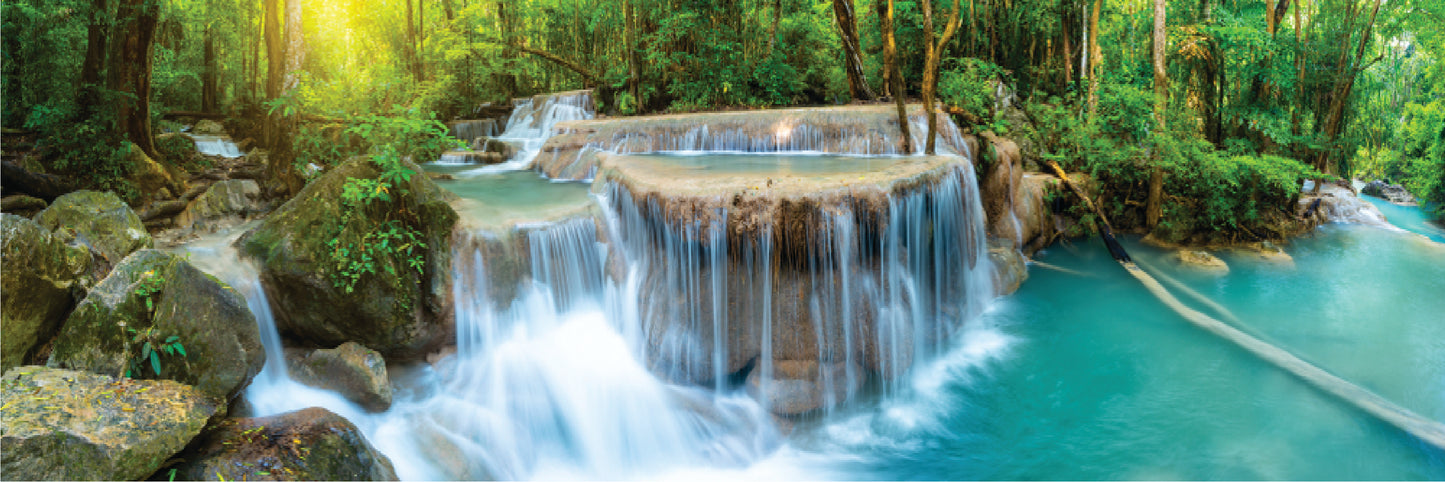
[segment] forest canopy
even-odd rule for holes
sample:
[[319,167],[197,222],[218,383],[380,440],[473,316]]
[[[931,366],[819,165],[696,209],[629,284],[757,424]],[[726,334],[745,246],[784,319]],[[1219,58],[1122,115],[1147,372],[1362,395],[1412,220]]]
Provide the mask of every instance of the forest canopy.
[[3,9],[3,123],[8,132],[32,132],[45,160],[38,169],[78,176],[90,185],[126,191],[120,160],[133,148],[160,160],[168,155],[152,136],[171,129],[168,112],[214,113],[237,119],[238,129],[272,150],[274,168],[336,161],[344,149],[321,149],[319,119],[347,123],[371,114],[427,122],[470,116],[478,106],[541,92],[594,88],[600,112],[615,115],[934,98],[965,128],[1018,138],[1032,157],[1089,173],[1119,194],[1105,204],[1114,214],[1157,230],[1248,230],[1262,221],[1259,206],[1289,202],[1297,177],[1352,176],[1400,181],[1445,217],[1445,64],[1445,3],[1438,0],[1152,0],[336,0],[16,0]]

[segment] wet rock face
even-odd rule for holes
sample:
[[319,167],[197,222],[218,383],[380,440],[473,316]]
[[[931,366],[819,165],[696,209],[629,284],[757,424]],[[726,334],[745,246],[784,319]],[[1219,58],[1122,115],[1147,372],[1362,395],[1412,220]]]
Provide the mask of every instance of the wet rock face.
[[136,250],[153,247],[154,243],[138,215],[127,205],[111,192],[76,191],[57,198],[50,206],[36,215],[35,219],[39,224],[67,241],[75,241],[90,247],[111,263],[115,263]]
[[422,244],[411,248],[424,259],[420,270],[393,254],[372,257],[370,272],[363,272],[349,292],[333,278],[339,273],[332,255],[338,247],[356,249],[397,210],[391,205],[353,211],[342,204],[342,192],[349,178],[375,179],[381,174],[371,161],[358,157],[329,171],[271,214],[257,228],[244,235],[239,242],[243,252],[258,261],[261,281],[277,317],[279,330],[319,346],[336,346],[352,340],[378,351],[392,361],[416,360],[451,338],[451,238],[458,216],[449,203],[455,196],[439,188],[414,164],[406,163],[415,173],[407,183],[407,212],[415,214]]
[[[195,386],[200,393],[221,400],[234,399],[261,368],[265,357],[256,322],[240,294],[175,255],[155,250],[142,250],[126,258],[79,303],[61,328],[48,364],[53,367],[80,370],[120,377],[130,371],[134,377],[168,379]],[[180,343],[185,354],[158,354],[159,374],[146,355],[144,344],[148,340],[156,350],[172,336]]]
[[315,350],[307,353],[288,353],[288,368],[293,379],[306,385],[336,391],[370,411],[379,412],[387,410],[392,403],[392,392],[384,360],[380,354],[354,342],[348,342],[336,348]]
[[136,480],[148,477],[190,442],[224,404],[190,386],[167,380],[148,381],[117,378],[89,373],[32,366],[9,369],[0,380],[0,392],[5,403],[0,409],[0,467],[8,480]]
[[997,295],[1004,296],[1014,293],[1028,277],[1026,262],[1021,253],[1008,242],[998,243],[990,239],[989,256],[994,268],[994,285]]
[[203,435],[194,451],[183,454],[186,461],[176,468],[176,480],[398,480],[391,462],[371,445],[357,427],[345,419],[323,408],[315,407],[268,417],[233,419],[223,422]]
[[795,416],[833,407],[844,401],[861,386],[865,372],[859,366],[842,363],[821,364],[815,360],[776,360],[774,364],[773,375],[764,381],[765,375],[756,370],[750,374],[746,382],[749,393],[765,402],[765,408],[777,415]]
[[33,221],[9,214],[0,214],[0,332],[0,370],[5,370],[24,363],[37,347],[52,337],[75,303],[74,297],[82,292],[91,264],[90,252],[82,247],[68,245]]
[[1393,203],[1408,206],[1417,204],[1414,196],[1405,188],[1398,184],[1391,184],[1382,180],[1375,180],[1366,184],[1360,191],[1362,194],[1369,195],[1388,200]]

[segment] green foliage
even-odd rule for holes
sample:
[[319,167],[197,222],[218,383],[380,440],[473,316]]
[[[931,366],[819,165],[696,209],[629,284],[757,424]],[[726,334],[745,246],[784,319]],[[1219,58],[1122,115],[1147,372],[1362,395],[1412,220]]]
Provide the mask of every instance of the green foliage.
[[[397,272],[397,266],[413,270],[419,275],[424,274],[426,242],[413,212],[405,209],[405,199],[411,194],[404,188],[417,173],[403,164],[399,155],[388,145],[383,145],[371,159],[381,172],[376,179],[364,178],[349,178],[343,186],[342,197],[343,214],[332,237],[327,243],[329,258],[335,270],[329,273],[334,286],[351,294],[364,276],[379,274],[378,267],[387,274],[387,279],[399,281],[401,273]],[[384,206],[387,218],[373,226],[361,219],[362,214],[374,206]],[[360,232],[359,239],[353,235]]]
[[996,90],[1000,82],[1004,81],[1002,68],[987,61],[975,58],[951,58],[945,60],[941,69],[938,90],[940,100],[946,105],[962,109],[982,119],[985,124],[980,130],[992,130],[997,133],[1003,134],[1008,130],[999,121],[995,107]]
[[[183,359],[188,356],[183,345],[178,336],[174,335],[163,337],[151,327],[140,330],[128,326],[124,328],[131,336],[127,343],[128,351],[138,349],[139,353],[132,352],[126,374],[127,377],[142,376],[148,366],[155,376],[159,376],[162,370],[161,356],[179,356]],[[157,274],[153,271],[146,271],[132,293],[142,298],[148,316],[153,314],[157,301],[166,281],[165,277]]]

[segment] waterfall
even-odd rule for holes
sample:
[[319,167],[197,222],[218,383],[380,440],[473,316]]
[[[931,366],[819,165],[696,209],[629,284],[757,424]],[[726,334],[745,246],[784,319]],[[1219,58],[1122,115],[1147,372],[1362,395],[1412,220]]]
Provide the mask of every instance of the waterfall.
[[[544,142],[553,134],[556,125],[561,122],[591,119],[595,114],[595,108],[590,91],[578,91],[541,95],[514,101],[515,106],[503,132],[494,140],[511,143],[517,147],[517,154],[506,162],[465,172],[459,175],[475,175],[501,171],[516,170],[529,168],[541,150]],[[459,162],[462,156],[454,155],[449,157],[444,155],[444,162]]]
[[[786,109],[759,111],[677,115],[635,118],[616,118],[584,122],[565,122],[556,126],[557,135],[541,146],[541,154],[534,156],[537,169],[556,179],[589,179],[594,174],[598,153],[623,154],[667,153],[684,154],[711,153],[783,153],[793,155],[897,156],[904,154],[896,110],[891,106],[849,106],[834,108]],[[964,156],[969,150],[957,127],[948,119],[940,119],[937,143],[939,154]],[[920,106],[913,106],[909,119],[913,155],[922,152],[927,133],[926,118]]]
[[229,158],[237,158],[243,155],[236,144],[228,137],[223,136],[203,135],[190,135],[194,142],[199,153],[203,155],[212,156],[217,156]]

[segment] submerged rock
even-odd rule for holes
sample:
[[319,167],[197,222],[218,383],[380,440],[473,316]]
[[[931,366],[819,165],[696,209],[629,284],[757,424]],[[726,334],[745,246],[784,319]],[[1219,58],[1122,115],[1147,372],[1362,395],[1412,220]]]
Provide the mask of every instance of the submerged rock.
[[762,370],[754,370],[747,378],[747,390],[756,398],[765,402],[765,408],[777,415],[796,416],[822,409],[828,409],[845,401],[858,390],[862,383],[864,371],[860,368],[843,363],[820,364],[817,360],[775,360],[773,364],[773,374],[764,387]]
[[347,342],[333,349],[321,349],[294,356],[288,355],[288,367],[292,378],[298,382],[315,387],[335,391],[370,411],[379,412],[387,410],[392,403],[392,391],[389,381],[385,362],[380,354],[354,342]]
[[147,381],[118,378],[83,372],[32,366],[9,369],[0,380],[0,400],[0,468],[7,480],[136,480],[146,478],[187,445],[224,404],[191,386],[167,380]]
[[1228,265],[1222,260],[1205,251],[1185,249],[1177,252],[1176,259],[1184,266],[1212,274],[1226,274],[1230,271]]
[[[375,163],[358,157],[331,170],[272,213],[258,227],[244,235],[239,242],[243,252],[258,261],[261,280],[276,315],[279,330],[320,346],[335,346],[353,340],[378,351],[393,361],[416,360],[451,338],[451,235],[458,216],[448,203],[455,197],[437,186],[413,163],[404,164],[415,173],[403,187],[407,194],[393,193],[405,207],[378,202],[366,209],[353,209],[343,204],[343,192],[349,178],[376,179],[380,173]],[[368,243],[377,243],[383,224],[400,216],[412,216],[420,239],[391,241],[387,246],[411,245],[412,252],[423,260],[419,266],[408,264],[405,258],[379,247],[371,258],[359,265],[349,265],[357,277],[348,291],[343,273],[333,255],[342,251],[357,253]],[[359,254],[346,259],[359,262]]]
[[[49,366],[120,376],[131,370],[134,377],[171,379],[195,386],[202,394],[224,400],[234,399],[260,370],[264,362],[264,353],[255,319],[238,293],[175,255],[155,250],[142,250],[126,258],[80,302],[62,327],[49,360]],[[145,356],[144,343],[149,340],[155,350],[171,336],[176,336],[185,353],[159,354],[159,375]]]
[[74,297],[80,293],[91,264],[91,255],[86,248],[68,245],[34,221],[9,214],[0,214],[0,333],[0,370],[5,370],[24,363],[35,348],[51,338],[75,302]]
[[268,417],[233,419],[222,422],[202,436],[193,453],[188,451],[185,462],[176,467],[176,480],[398,480],[388,458],[373,447],[354,424],[323,408],[313,407]]
[[191,131],[192,134],[209,135],[218,135],[226,133],[224,127],[218,122],[208,119],[202,119],[195,124]]
[[153,247],[154,243],[138,215],[112,192],[76,191],[57,198],[48,208],[36,215],[35,220],[41,225],[68,241],[74,240],[88,246],[111,263],[115,263],[136,250]]

